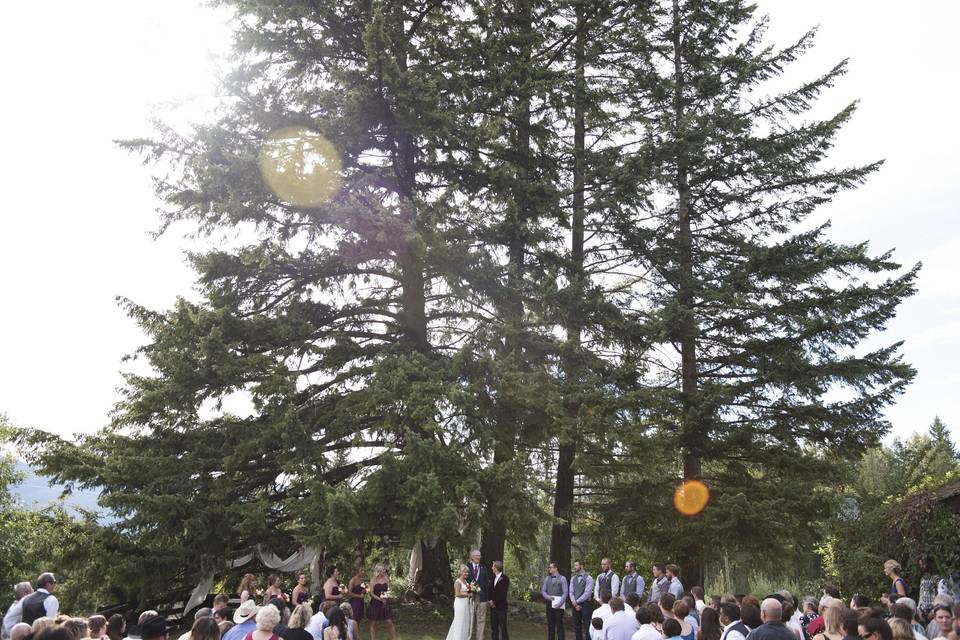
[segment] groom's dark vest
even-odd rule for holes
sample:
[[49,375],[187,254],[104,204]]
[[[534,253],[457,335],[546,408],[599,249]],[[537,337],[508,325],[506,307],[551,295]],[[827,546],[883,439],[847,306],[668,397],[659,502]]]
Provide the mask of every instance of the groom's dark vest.
[[51,594],[45,592],[37,591],[23,599],[22,610],[22,615],[21,622],[28,624],[32,624],[36,619],[46,616],[46,610],[44,604],[45,601]]
[[637,574],[626,574],[622,579],[621,586],[621,593],[624,598],[631,593],[636,593],[637,581]]

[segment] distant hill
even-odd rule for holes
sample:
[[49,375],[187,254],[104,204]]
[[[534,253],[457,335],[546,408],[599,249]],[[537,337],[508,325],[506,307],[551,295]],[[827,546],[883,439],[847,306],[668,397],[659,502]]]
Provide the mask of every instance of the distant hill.
[[[23,475],[23,482],[11,488],[11,492],[16,496],[25,507],[38,510],[59,502],[65,487],[51,482],[48,478],[39,475],[28,465],[21,461],[16,461],[16,470]],[[97,502],[100,492],[77,488],[69,495],[64,498],[64,503],[68,509],[75,512],[79,510],[92,511],[102,511]],[[111,518],[99,518],[102,523],[111,520]]]

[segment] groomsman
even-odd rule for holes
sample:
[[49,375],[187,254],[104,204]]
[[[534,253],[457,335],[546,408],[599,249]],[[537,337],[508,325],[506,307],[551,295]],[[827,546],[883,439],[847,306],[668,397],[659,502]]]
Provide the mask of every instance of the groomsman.
[[481,562],[481,552],[475,549],[471,553],[471,561],[469,565],[468,580],[476,584],[478,588],[477,596],[473,599],[474,615],[474,621],[477,640],[483,640],[487,616],[488,604],[489,575],[486,568]]
[[[546,602],[546,611],[548,623],[548,640],[564,640],[564,605],[568,596],[568,587],[566,578],[558,573],[556,561],[550,561],[548,565],[548,574],[542,582],[541,595]],[[554,598],[559,598],[559,607],[554,606]]]
[[586,571],[584,563],[579,560],[574,562],[574,573],[570,582],[569,599],[573,608],[573,614],[574,628],[576,640],[588,640],[593,607],[591,606],[590,599],[593,588],[593,579]]
[[609,558],[603,558],[601,561],[601,571],[596,578],[594,586],[594,599],[599,605],[600,601],[600,592],[607,591],[612,594],[618,594],[620,590],[620,582],[619,578],[611,568],[611,563]]
[[628,560],[625,564],[625,574],[621,581],[620,598],[626,601],[629,594],[636,594],[641,600],[645,589],[645,579],[636,572],[636,563]]
[[507,601],[509,590],[509,579],[503,572],[503,564],[498,560],[493,562],[492,568],[494,576],[491,582],[489,606],[491,610],[492,626],[492,640],[509,640],[507,625],[507,617],[508,605]]
[[652,569],[653,575],[653,580],[648,601],[650,603],[659,603],[660,596],[668,592],[670,581],[665,572],[665,565],[658,563],[653,565]]
[[669,564],[665,566],[666,571],[666,575],[670,581],[669,584],[669,592],[674,595],[675,598],[679,599],[683,596],[684,588],[679,577],[680,570],[678,566],[674,564]]

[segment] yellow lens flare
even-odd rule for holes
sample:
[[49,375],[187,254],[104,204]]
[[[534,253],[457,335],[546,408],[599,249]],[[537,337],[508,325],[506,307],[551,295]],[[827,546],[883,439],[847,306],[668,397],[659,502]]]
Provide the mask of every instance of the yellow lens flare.
[[700,513],[705,508],[709,501],[710,496],[708,487],[701,480],[687,480],[677,487],[674,494],[674,505],[678,512],[687,516],[692,516]]
[[334,146],[316,131],[301,127],[286,127],[273,132],[261,148],[259,156],[259,167],[264,181],[275,195],[285,202],[296,206],[315,207],[323,205],[336,195],[341,186],[341,160]]

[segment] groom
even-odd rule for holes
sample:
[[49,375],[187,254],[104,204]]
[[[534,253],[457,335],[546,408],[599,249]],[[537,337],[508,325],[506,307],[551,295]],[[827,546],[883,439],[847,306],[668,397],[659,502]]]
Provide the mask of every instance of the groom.
[[507,613],[508,609],[507,600],[509,592],[509,579],[503,572],[503,564],[499,560],[493,562],[492,567],[494,576],[491,582],[489,606],[491,610],[492,624],[492,640],[509,640],[507,625]]
[[473,602],[473,609],[476,633],[475,640],[483,640],[487,615],[488,605],[489,576],[486,568],[481,563],[481,552],[475,548],[470,554],[471,560],[468,566],[468,581],[475,584],[478,588],[478,593]]

